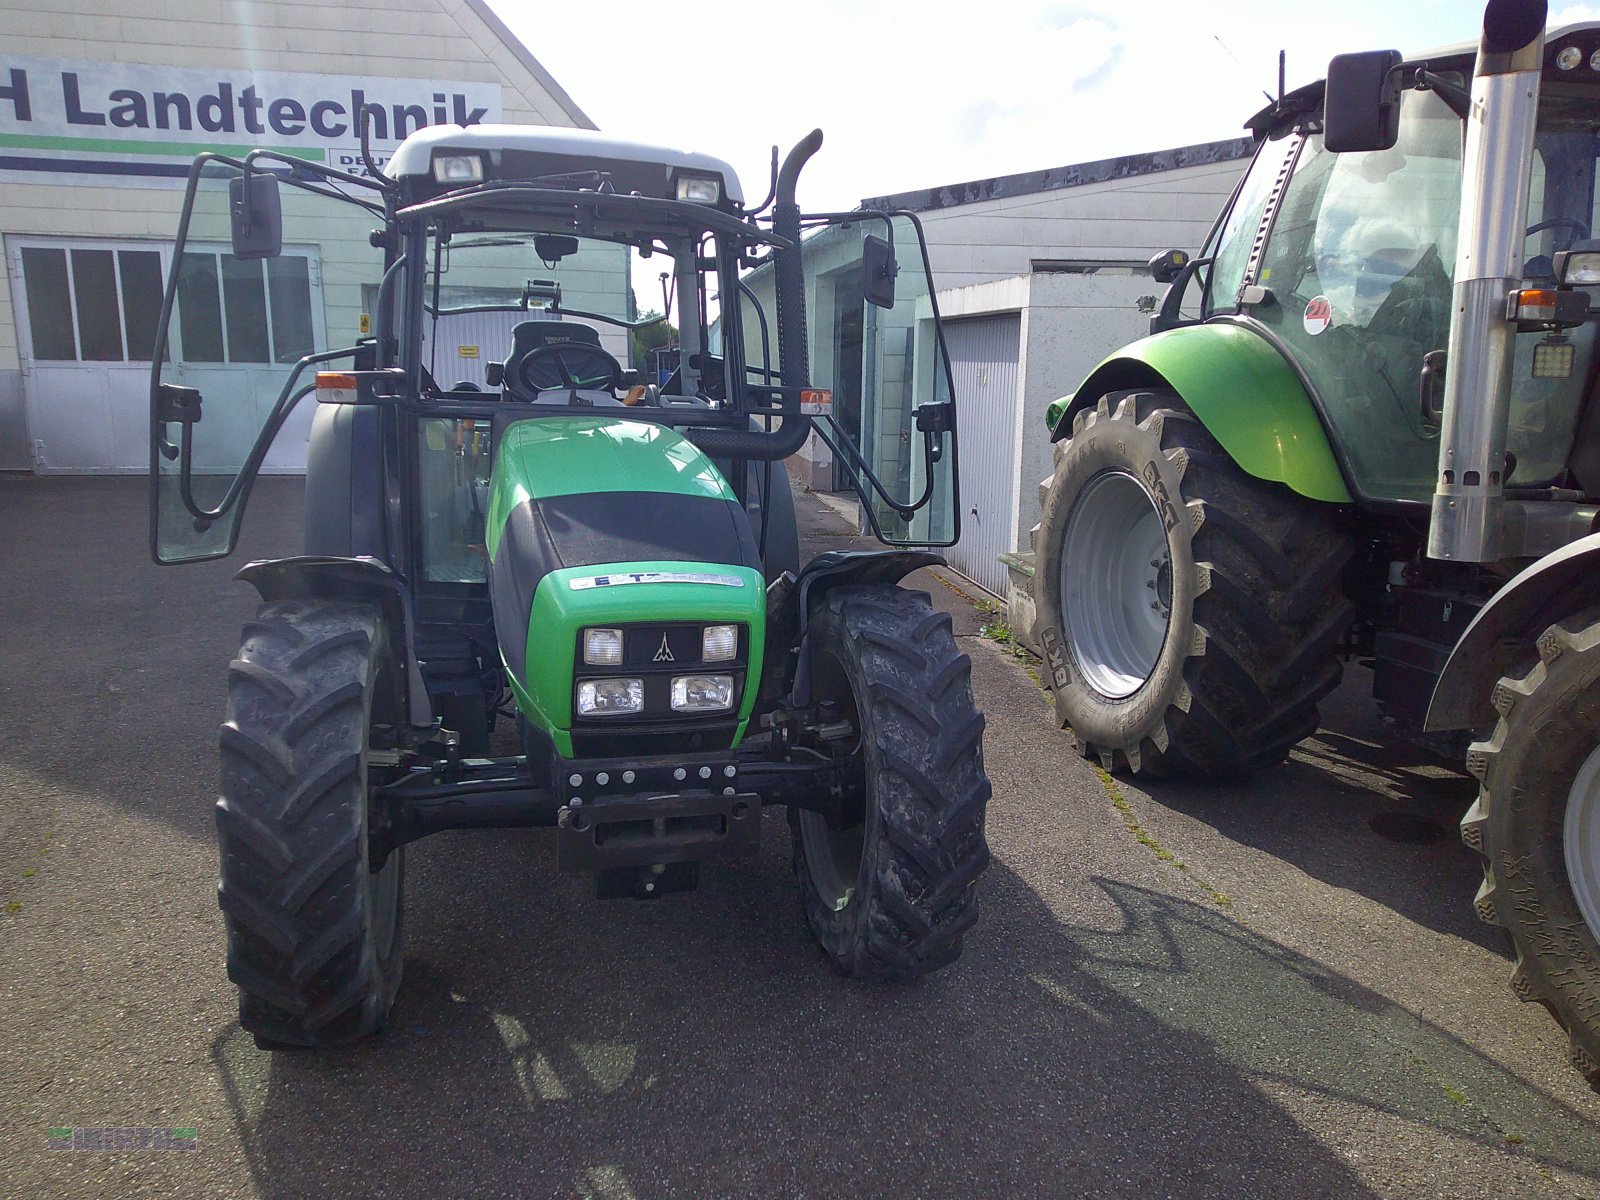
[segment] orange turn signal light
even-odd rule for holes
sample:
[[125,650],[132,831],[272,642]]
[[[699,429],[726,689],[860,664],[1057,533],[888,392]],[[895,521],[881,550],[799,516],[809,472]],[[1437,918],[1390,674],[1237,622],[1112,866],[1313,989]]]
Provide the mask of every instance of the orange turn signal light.
[[1523,289],[1513,293],[1513,309],[1516,319],[1532,321],[1549,321],[1556,319],[1558,302],[1556,291],[1547,289]]

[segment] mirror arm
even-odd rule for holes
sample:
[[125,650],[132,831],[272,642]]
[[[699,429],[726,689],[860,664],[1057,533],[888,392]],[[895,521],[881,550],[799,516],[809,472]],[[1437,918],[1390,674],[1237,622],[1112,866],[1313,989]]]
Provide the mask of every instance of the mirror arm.
[[298,360],[279,393],[273,409],[258,435],[244,464],[235,475],[228,491],[214,510],[203,509],[194,497],[192,485],[192,443],[194,422],[183,422],[180,458],[180,496],[185,508],[197,522],[207,526],[226,514],[248,489],[277,434],[298,403],[315,389],[314,382],[294,391],[294,384],[307,366],[357,354],[357,347],[348,347],[305,356]]
[[762,214],[772,205],[777,194],[779,167],[779,148],[775,143],[771,148],[771,157],[769,173],[769,192],[760,205],[746,213],[747,218],[755,218]]
[[375,184],[383,190],[389,192],[398,191],[397,185],[383,174],[372,155],[370,145],[371,118],[373,113],[379,111],[377,105],[363,104],[358,115],[360,152],[363,163]]
[[[934,487],[933,465],[937,462],[933,452],[934,430],[924,431],[924,452],[926,471],[926,480],[922,495],[913,502],[908,503],[897,500],[891,496],[846,432],[840,428],[833,416],[827,415],[815,426],[819,435],[837,457],[843,459],[853,485],[870,510],[870,500],[862,483],[863,479],[871,485],[871,490],[890,508],[907,521],[930,501]],[[827,431],[831,426],[838,442]]]
[[1452,82],[1425,68],[1418,68],[1413,77],[1413,85],[1416,90],[1433,90],[1447,106],[1464,122],[1469,119],[1471,103],[1470,93]]
[[1210,266],[1215,259],[1211,257],[1191,258],[1168,287],[1160,307],[1150,320],[1149,332],[1153,335],[1183,324],[1180,312],[1181,302],[1190,282],[1202,266]]

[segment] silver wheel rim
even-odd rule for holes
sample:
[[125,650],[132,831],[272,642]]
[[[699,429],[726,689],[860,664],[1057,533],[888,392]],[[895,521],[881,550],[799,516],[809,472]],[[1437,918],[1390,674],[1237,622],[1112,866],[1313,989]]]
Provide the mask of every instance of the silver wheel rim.
[[1154,502],[1138,477],[1124,471],[1110,471],[1093,478],[1077,500],[1067,524],[1060,564],[1060,591],[1064,631],[1079,672],[1094,690],[1110,700],[1132,696],[1146,683],[1158,662],[1170,622],[1172,566],[1165,530]]
[[1576,903],[1593,936],[1600,941],[1600,748],[1596,748],[1587,758],[1579,771],[1569,792],[1564,822],[1564,843],[1566,867]]

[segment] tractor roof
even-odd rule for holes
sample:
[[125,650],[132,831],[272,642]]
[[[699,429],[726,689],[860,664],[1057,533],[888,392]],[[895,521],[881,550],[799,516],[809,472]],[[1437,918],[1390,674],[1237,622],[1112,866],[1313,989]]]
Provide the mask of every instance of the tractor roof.
[[[1546,30],[1544,47],[1544,67],[1546,82],[1568,73],[1556,70],[1556,57],[1565,46],[1576,45],[1582,50],[1582,66],[1570,72],[1571,81],[1587,84],[1600,84],[1600,69],[1593,68],[1591,55],[1600,54],[1600,22],[1589,21],[1569,24]],[[1294,90],[1265,107],[1245,123],[1257,140],[1282,128],[1305,113],[1317,112],[1322,106],[1325,80],[1318,80]],[[1408,69],[1426,64],[1435,70],[1459,69],[1471,71],[1480,45],[1475,41],[1457,43],[1404,58],[1403,63]]]
[[705,154],[630,141],[590,130],[486,123],[466,127],[447,125],[427,127],[408,136],[383,168],[389,178],[431,175],[434,152],[453,150],[487,153],[499,178],[528,178],[565,172],[600,171],[611,175],[615,191],[668,199],[675,199],[675,177],[681,173],[720,177],[724,198],[741,205],[744,197],[736,173],[726,161]]

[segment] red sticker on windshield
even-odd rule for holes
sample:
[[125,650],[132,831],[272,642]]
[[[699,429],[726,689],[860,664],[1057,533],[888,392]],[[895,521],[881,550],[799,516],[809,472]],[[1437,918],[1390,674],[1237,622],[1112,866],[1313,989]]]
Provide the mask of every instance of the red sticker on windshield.
[[1327,330],[1332,324],[1332,305],[1326,296],[1318,295],[1309,301],[1303,314],[1303,325],[1308,335],[1317,336]]

